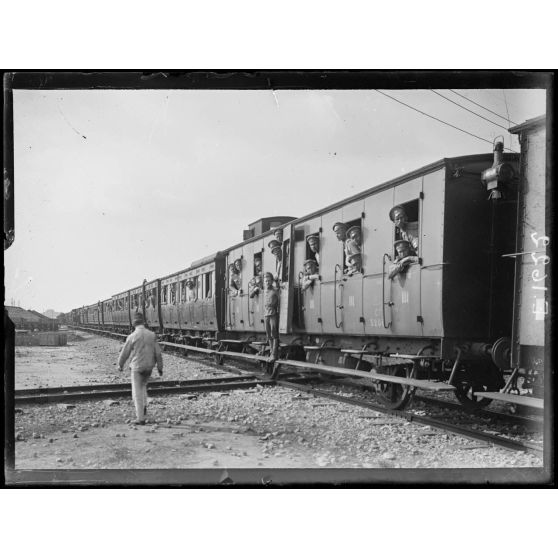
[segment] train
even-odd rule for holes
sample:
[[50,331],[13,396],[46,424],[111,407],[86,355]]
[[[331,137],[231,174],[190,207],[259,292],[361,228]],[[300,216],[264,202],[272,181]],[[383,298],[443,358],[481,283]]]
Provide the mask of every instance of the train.
[[[495,142],[492,153],[445,158],[299,218],[284,216],[263,218],[251,224],[240,242],[197,261],[175,273],[143,282],[110,298],[71,311],[71,321],[77,326],[126,333],[132,329],[132,315],[137,311],[144,313],[147,327],[157,332],[160,340],[212,352],[219,363],[219,351],[237,352],[239,356],[269,355],[265,331],[262,275],[271,272],[279,297],[280,356],[266,368],[274,376],[285,366],[297,366],[330,377],[336,375],[370,379],[386,407],[398,410],[408,405],[417,389],[451,392],[466,408],[484,407],[495,399],[537,408],[543,408],[544,354],[543,314],[546,304],[539,301],[535,336],[525,298],[528,287],[520,284],[534,277],[526,265],[549,263],[539,252],[549,244],[543,230],[538,233],[537,260],[525,261],[531,234],[523,217],[546,186],[544,179],[525,187],[528,154],[504,153],[503,142]],[[511,131],[522,135],[536,128],[532,126]]]

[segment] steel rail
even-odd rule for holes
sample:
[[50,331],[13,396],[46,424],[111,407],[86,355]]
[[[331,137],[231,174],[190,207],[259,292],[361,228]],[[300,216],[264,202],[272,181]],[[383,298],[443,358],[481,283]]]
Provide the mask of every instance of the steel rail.
[[[253,388],[259,385],[275,385],[274,381],[270,379],[257,379],[253,376],[240,379],[237,378],[233,381],[215,381],[195,382],[191,384],[183,381],[181,386],[175,382],[171,382],[172,385],[155,387],[148,387],[149,396],[157,395],[180,394],[195,392],[222,391]],[[14,398],[14,404],[32,404],[53,403],[84,400],[109,399],[131,396],[131,387],[128,383],[126,388],[107,389],[97,390],[75,391],[67,393],[60,389],[57,393],[19,395],[16,391]]]
[[307,386],[282,380],[276,380],[276,384],[285,387],[314,394],[319,397],[323,397],[344,403],[369,409],[385,414],[392,415],[407,421],[429,426],[469,438],[492,443],[495,445],[516,451],[521,451],[534,454],[540,457],[543,453],[543,447],[539,444],[527,442],[522,442],[487,433],[476,431],[472,429],[426,417],[416,415],[408,411],[386,409],[385,407],[371,403],[341,396]]
[[[18,389],[14,391],[14,396],[35,395],[43,395],[76,392],[86,392],[101,391],[115,389],[125,389],[130,387],[130,382],[124,382],[120,383],[94,384],[82,385],[60,386],[44,388],[38,388]],[[256,379],[256,375],[242,375],[238,376],[225,376],[217,378],[207,378],[188,380],[155,380],[147,382],[148,387],[159,387],[186,386],[190,385],[218,383],[246,380],[252,380]]]
[[458,402],[444,400],[426,396],[415,394],[413,400],[416,401],[420,401],[453,410],[460,411],[472,417],[481,417],[496,420],[508,421],[521,424],[529,424],[533,426],[538,426],[542,428],[543,420],[535,418],[509,414],[487,409],[468,409]]

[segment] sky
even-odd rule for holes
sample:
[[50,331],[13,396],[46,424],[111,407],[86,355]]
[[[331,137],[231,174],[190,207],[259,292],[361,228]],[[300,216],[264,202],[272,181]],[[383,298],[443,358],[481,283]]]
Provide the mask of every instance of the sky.
[[[519,151],[518,139],[507,132],[508,127],[545,113],[545,90],[493,90],[435,90],[440,94],[493,122],[488,122],[429,90],[380,90],[413,107],[487,140],[477,139],[419,113],[374,90],[273,90],[14,90],[15,243],[5,252],[5,301],[40,311],[52,308],[63,312],[102,300],[141,283],[188,267],[191,262],[241,241],[243,228],[261,217],[284,215],[299,217],[441,158],[491,152],[493,138],[503,134],[505,147]],[[500,117],[470,102],[476,102]]]

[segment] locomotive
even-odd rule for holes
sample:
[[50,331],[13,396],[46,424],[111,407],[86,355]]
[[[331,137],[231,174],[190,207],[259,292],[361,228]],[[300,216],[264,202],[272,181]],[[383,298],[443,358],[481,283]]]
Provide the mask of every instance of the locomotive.
[[[452,392],[463,405],[473,408],[486,405],[495,399],[542,408],[543,369],[541,323],[537,323],[538,335],[532,339],[523,304],[524,290],[517,287],[524,276],[521,256],[529,238],[519,214],[530,206],[533,190],[520,187],[525,177],[525,155],[503,153],[503,143],[497,142],[492,153],[446,158],[372,188],[300,218],[285,217],[265,218],[252,224],[241,242],[198,261],[181,271],[144,283],[98,303],[71,311],[74,324],[123,332],[130,331],[133,311],[144,312],[147,326],[158,332],[161,340],[215,355],[217,362],[222,362],[222,353],[237,353],[240,358],[257,356],[274,376],[285,366],[299,367],[325,375],[358,377],[372,381],[387,408],[405,408],[417,389]],[[279,294],[280,359],[267,362],[262,276],[271,272]]]

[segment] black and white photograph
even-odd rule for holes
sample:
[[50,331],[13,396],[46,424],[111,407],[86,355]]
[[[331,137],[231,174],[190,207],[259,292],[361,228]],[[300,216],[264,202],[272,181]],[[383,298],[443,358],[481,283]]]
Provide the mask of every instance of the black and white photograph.
[[554,448],[551,343],[551,272],[552,74],[543,72],[388,72],[200,72],[16,72],[4,74],[4,274],[6,483],[13,484],[292,486],[314,484],[544,484],[552,481]]

